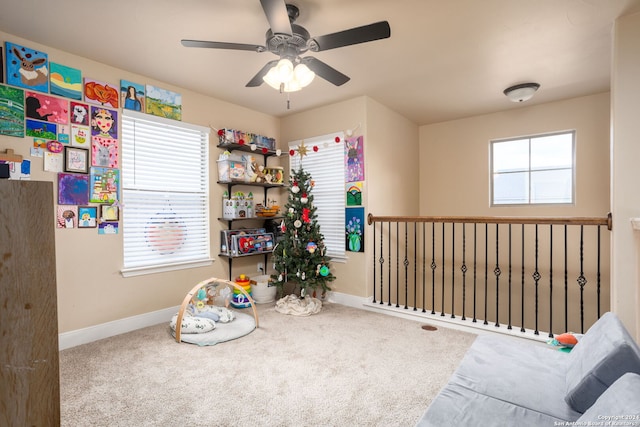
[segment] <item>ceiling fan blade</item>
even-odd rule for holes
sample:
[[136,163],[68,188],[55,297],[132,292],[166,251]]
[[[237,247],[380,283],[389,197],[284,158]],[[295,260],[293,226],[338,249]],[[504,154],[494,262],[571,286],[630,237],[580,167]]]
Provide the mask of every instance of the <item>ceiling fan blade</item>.
[[314,57],[306,57],[301,59],[301,62],[307,65],[307,67],[320,77],[324,79],[337,86],[341,86],[342,85],[350,80],[350,78],[332,67]]
[[292,31],[290,21],[285,2],[284,0],[260,0],[263,9],[268,21],[273,34],[283,34],[292,35]]
[[198,40],[192,40],[183,39],[181,42],[183,46],[188,47],[204,48],[223,49],[236,50],[260,52],[264,52],[266,49],[264,46],[258,45],[235,43],[223,42],[206,41]]
[[246,87],[256,87],[260,86],[263,82],[263,78],[268,72],[272,67],[278,63],[278,60],[272,60],[267,63],[246,85]]
[[390,27],[388,21],[383,21],[375,23],[313,38],[310,42],[310,50],[316,52],[362,43],[373,41],[390,37]]

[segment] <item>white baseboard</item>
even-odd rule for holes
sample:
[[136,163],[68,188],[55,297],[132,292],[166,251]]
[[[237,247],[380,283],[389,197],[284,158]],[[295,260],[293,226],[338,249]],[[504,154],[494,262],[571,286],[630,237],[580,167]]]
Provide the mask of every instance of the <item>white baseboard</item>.
[[124,333],[166,322],[168,326],[171,317],[179,311],[179,306],[175,306],[160,310],[92,326],[59,334],[59,350],[62,350]]

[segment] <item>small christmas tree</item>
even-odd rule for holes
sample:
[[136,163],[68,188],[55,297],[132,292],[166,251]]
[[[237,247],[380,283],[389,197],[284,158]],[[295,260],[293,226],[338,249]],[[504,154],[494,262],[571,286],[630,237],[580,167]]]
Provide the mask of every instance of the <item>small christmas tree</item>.
[[274,263],[277,274],[271,275],[281,294],[285,283],[293,283],[300,291],[302,297],[319,288],[324,292],[329,289],[328,283],[335,279],[330,269],[329,260],[325,253],[324,238],[320,231],[320,226],[317,222],[316,209],[313,204],[312,188],[314,184],[309,173],[301,167],[296,171],[292,171],[289,180],[290,184],[288,197],[281,226],[283,237],[274,249],[273,256]]

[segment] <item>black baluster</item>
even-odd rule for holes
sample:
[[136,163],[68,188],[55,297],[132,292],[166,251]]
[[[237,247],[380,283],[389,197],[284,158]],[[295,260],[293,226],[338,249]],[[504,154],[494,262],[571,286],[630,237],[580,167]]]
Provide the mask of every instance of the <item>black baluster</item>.
[[425,222],[422,222],[422,238],[423,242],[422,253],[422,294],[423,298],[422,311],[424,314],[426,311],[426,226]]
[[549,306],[550,304],[549,311],[550,311],[549,316],[549,337],[553,339],[553,297],[552,299],[553,293],[553,224],[550,224],[550,244],[549,248],[550,256],[550,263],[549,272],[550,276],[549,281]]
[[391,306],[391,298],[392,294],[391,285],[392,282],[391,277],[392,264],[391,233],[391,221],[389,221],[388,226],[389,226],[388,235],[389,236],[388,243],[388,253],[389,257],[388,268],[388,306]]
[[400,256],[399,249],[399,242],[400,238],[399,229],[399,224],[400,223],[396,222],[396,276],[396,308],[399,308],[399,290],[400,286],[399,269],[399,260]]
[[539,242],[538,237],[538,223],[535,226],[535,269],[533,275],[535,286],[535,327],[534,334],[539,336],[538,325],[538,306],[539,302],[538,297],[538,287],[541,276],[538,270],[538,246]]
[[499,320],[499,279],[501,272],[499,265],[499,224],[496,224],[496,266],[494,270],[494,274],[496,277],[496,320],[495,327],[500,327]]
[[466,303],[466,273],[467,269],[466,262],[466,223],[462,223],[462,230],[463,234],[462,239],[462,267],[461,265],[462,277],[462,321],[466,320],[465,314],[466,310],[465,311]]
[[598,225],[597,230],[597,287],[597,318],[599,319],[601,316],[601,309],[600,305],[601,289],[601,242],[600,240],[601,236],[601,227],[602,226]]
[[508,224],[508,324],[507,329],[510,330],[512,329],[512,229],[511,224]]
[[408,222],[405,222],[405,234],[404,257],[403,262],[404,270],[405,304],[404,308],[407,309],[408,307],[408,268],[409,262],[407,257],[408,251]]
[[521,282],[521,333],[526,331],[524,327],[525,323],[525,226],[523,223],[521,227],[522,240],[521,259],[522,259]]
[[442,283],[441,304],[441,316],[445,316],[445,245],[445,224],[443,221],[442,226],[442,278],[441,285]]
[[476,299],[477,293],[477,223],[474,223],[474,231],[473,262],[473,318],[472,322],[475,323],[477,322],[476,306],[477,298]]
[[[375,242],[376,238],[376,225],[374,221],[373,226],[373,261],[372,266],[373,264],[373,299],[372,303],[376,304],[376,246]],[[382,298],[382,292],[381,294],[381,300]]]
[[380,270],[380,304],[383,304],[384,298],[384,287],[383,289],[384,282],[383,275],[384,269],[384,254],[383,250],[384,230],[384,223],[380,221],[380,256],[379,260]]
[[454,319],[456,315],[454,314],[455,310],[455,259],[454,261],[455,255],[455,223],[452,223],[452,261],[451,259],[452,281],[451,304],[452,309],[451,318]]
[[569,330],[568,323],[568,249],[567,226],[565,223],[564,228],[564,314],[565,326],[564,330],[567,331]]
[[488,326],[487,316],[488,318],[488,304],[487,306],[488,300],[488,223],[485,223],[485,251],[484,256],[485,260],[484,279],[485,288],[484,289],[484,320],[483,324]]
[[417,311],[417,304],[418,306],[417,297],[417,243],[417,222],[414,222],[414,281],[413,279],[414,287],[414,311]]
[[579,254],[580,258],[580,274],[577,280],[578,284],[580,287],[580,317],[581,333],[584,333],[584,288],[587,282],[587,281],[584,275],[584,239],[583,237],[584,227],[582,224],[580,227],[580,250]]
[[432,309],[431,314],[433,315],[437,314],[435,312],[435,270],[437,266],[435,262],[435,224],[433,221],[432,226],[432,260],[431,264],[432,276],[432,282],[431,280],[432,288]]

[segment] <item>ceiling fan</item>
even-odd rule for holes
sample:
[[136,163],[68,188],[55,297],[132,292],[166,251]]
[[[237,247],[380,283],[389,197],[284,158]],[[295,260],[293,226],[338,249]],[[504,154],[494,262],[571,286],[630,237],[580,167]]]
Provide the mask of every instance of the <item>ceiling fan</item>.
[[[263,9],[271,28],[266,33],[265,45],[260,45],[226,42],[181,39],[182,46],[189,47],[253,51],[258,53],[269,51],[277,55],[280,59],[270,61],[247,83],[245,87],[257,87],[263,83],[265,76],[285,59],[293,66],[304,65],[315,74],[339,87],[351,79],[327,64],[312,56],[301,57],[300,55],[308,51],[319,52],[346,46],[373,41],[390,37],[390,27],[388,21],[383,21],[317,37],[311,37],[306,29],[294,23],[299,14],[298,6],[286,4],[284,0],[260,0]],[[280,86],[281,92],[284,86]],[[284,90],[293,91],[298,89]]]

